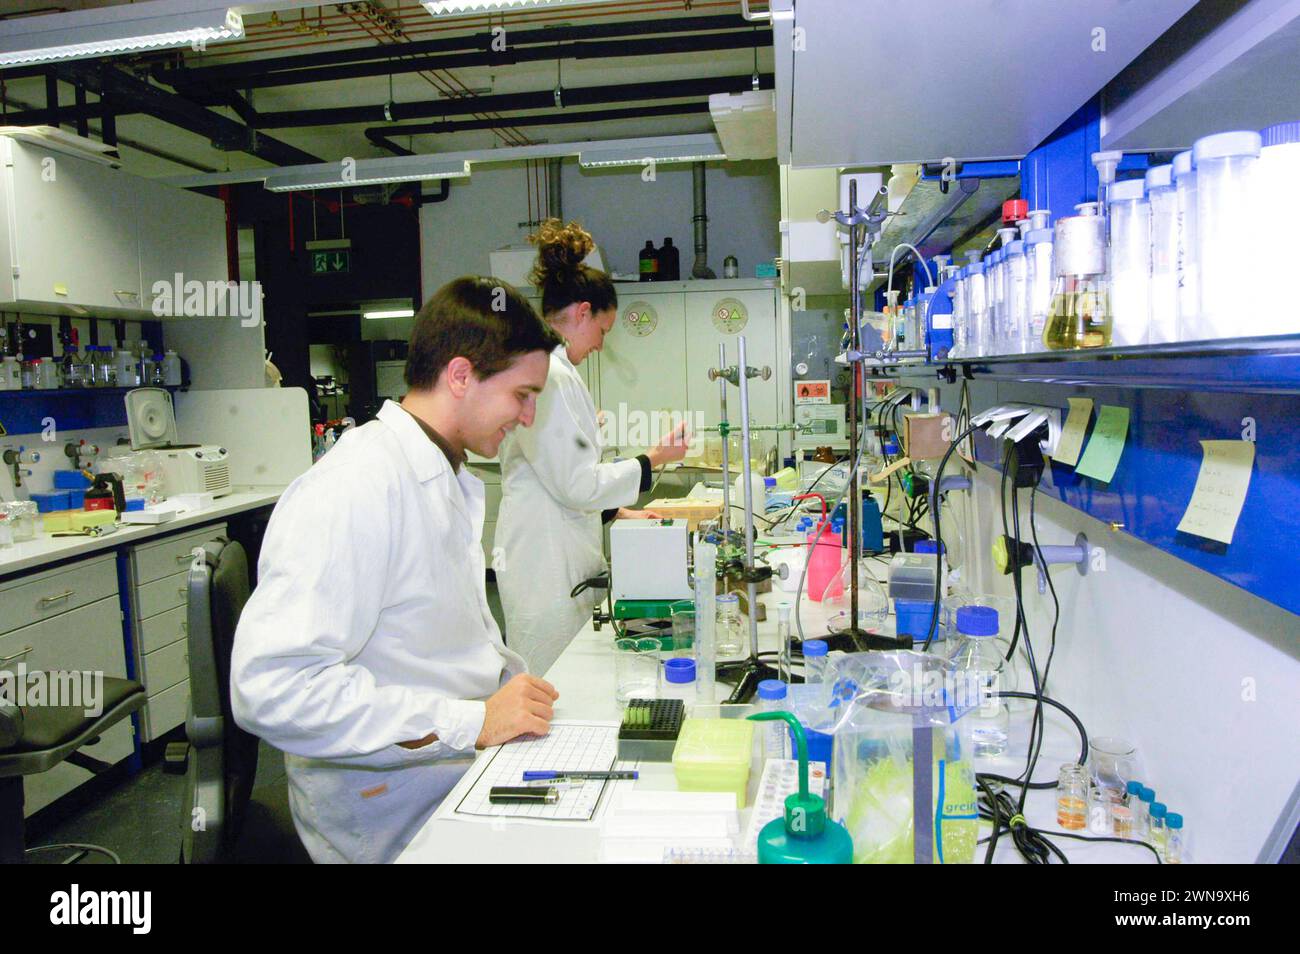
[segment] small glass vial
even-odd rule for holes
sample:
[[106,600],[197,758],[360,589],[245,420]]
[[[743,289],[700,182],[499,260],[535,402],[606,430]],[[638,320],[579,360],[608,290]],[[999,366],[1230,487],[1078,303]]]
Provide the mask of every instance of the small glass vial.
[[1057,823],[1064,829],[1072,831],[1081,831],[1087,827],[1088,800],[1088,775],[1085,767],[1071,762],[1061,767],[1058,779],[1057,804]]
[[819,684],[825,681],[828,649],[827,643],[822,640],[805,640],[802,645],[804,660],[804,675],[806,684]]
[[1154,802],[1154,791],[1149,788],[1143,787],[1138,802],[1129,807],[1133,807],[1134,837],[1146,841],[1148,834],[1151,806]]
[[[787,685],[779,680],[770,679],[761,681],[757,688],[758,703],[761,710],[767,712],[783,710],[787,708]],[[780,721],[771,721],[763,726],[763,744],[765,757],[769,759],[785,759],[787,730],[785,723]]]
[[1183,817],[1177,813],[1167,813],[1165,817],[1165,826],[1167,831],[1165,853],[1163,860],[1165,864],[1180,864],[1184,862],[1186,851],[1186,846]]
[[1090,833],[1103,836],[1113,834],[1112,808],[1117,803],[1111,795],[1110,790],[1096,786],[1090,786],[1088,793],[1088,821],[1087,826]]
[[1163,802],[1153,802],[1150,807],[1150,812],[1148,822],[1148,841],[1155,849],[1163,862],[1167,847],[1167,829],[1166,825],[1167,807]]
[[1127,806],[1120,804],[1113,804],[1110,809],[1113,833],[1116,837],[1127,838],[1134,838],[1134,811]]
[[1140,800],[1141,791],[1143,787],[1139,781],[1131,780],[1126,783],[1126,788],[1123,800],[1125,804],[1132,806]]
[[717,597],[716,603],[717,609],[715,633],[715,650],[718,657],[739,655],[744,649],[738,596],[734,594],[722,594]]

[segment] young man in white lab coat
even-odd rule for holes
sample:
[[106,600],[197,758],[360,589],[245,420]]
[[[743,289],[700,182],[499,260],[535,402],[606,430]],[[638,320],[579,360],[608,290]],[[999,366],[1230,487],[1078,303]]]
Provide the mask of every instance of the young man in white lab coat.
[[464,467],[466,449],[491,458],[508,431],[531,424],[557,338],[516,290],[492,278],[462,278],[441,288],[415,318],[406,370],[409,391],[400,403],[386,402],[375,420],[346,434],[330,452],[287,489],[272,515],[259,560],[259,583],[244,610],[237,630],[231,669],[233,713],[238,724],[285,752],[294,822],[315,862],[392,862],[467,768],[475,749],[547,731],[557,693],[547,682],[526,674],[523,660],[505,647],[486,601],[481,535],[484,516],[484,485]]

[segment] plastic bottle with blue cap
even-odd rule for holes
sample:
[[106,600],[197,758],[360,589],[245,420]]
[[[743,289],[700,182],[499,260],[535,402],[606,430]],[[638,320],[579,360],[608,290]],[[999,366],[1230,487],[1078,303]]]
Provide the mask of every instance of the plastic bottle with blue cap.
[[1009,715],[1005,704],[996,695],[1003,687],[1003,655],[996,641],[999,631],[999,615],[996,609],[986,606],[973,605],[960,607],[956,613],[957,642],[949,657],[957,671],[959,681],[957,687],[958,704],[971,710],[962,718],[972,720],[971,736],[975,757],[993,757],[1003,755],[1008,747]]
[[804,640],[802,644],[802,650],[804,658],[804,680],[806,684],[819,684],[824,682],[827,663],[828,649],[827,643],[822,640]]
[[689,704],[696,699],[696,662],[691,656],[667,658],[663,664],[663,682],[661,683],[660,698],[679,699]]
[[[768,679],[759,682],[757,689],[758,706],[761,710],[767,712],[781,711],[787,708],[787,683],[778,679]],[[788,730],[778,721],[764,727],[763,742],[765,759],[781,759],[786,758],[785,742]]]

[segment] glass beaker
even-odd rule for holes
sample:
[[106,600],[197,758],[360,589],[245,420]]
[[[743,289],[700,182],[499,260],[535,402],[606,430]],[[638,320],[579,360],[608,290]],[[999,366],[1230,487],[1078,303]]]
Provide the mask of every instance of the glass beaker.
[[738,597],[736,594],[723,594],[718,596],[716,603],[715,647],[717,657],[741,655],[745,648]]
[[625,704],[632,698],[658,698],[660,667],[659,653],[661,646],[659,639],[652,637],[624,637],[615,641],[616,700],[620,704]]
[[1115,737],[1095,736],[1089,739],[1088,767],[1093,784],[1113,794],[1115,798],[1122,800],[1128,782],[1137,776],[1137,748],[1125,740]]
[[695,627],[695,609],[694,602],[690,600],[682,600],[671,604],[670,609],[672,632],[672,653],[674,657],[689,657],[693,655],[693,650]]

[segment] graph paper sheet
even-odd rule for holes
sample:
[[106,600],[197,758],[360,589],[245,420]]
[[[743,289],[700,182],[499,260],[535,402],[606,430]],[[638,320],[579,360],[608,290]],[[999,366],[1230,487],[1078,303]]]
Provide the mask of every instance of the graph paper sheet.
[[492,804],[489,800],[490,789],[495,786],[520,786],[524,772],[530,770],[565,770],[606,771],[613,768],[617,755],[617,724],[581,722],[553,722],[546,737],[506,743],[481,760],[483,765],[466,789],[464,783],[457,786],[445,803],[455,806],[444,817],[510,818],[537,821],[566,821],[589,822],[593,819],[608,781],[590,780],[575,788],[560,791],[558,802],[550,805]]

